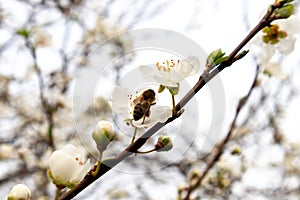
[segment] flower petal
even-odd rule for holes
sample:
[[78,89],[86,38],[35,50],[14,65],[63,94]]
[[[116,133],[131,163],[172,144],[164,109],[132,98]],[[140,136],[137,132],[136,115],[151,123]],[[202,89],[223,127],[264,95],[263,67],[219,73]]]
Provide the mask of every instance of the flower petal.
[[112,110],[113,112],[121,115],[127,118],[129,116],[128,105],[128,98],[129,91],[126,89],[119,86],[118,86],[114,88],[112,96]]
[[66,153],[60,150],[56,150],[58,151],[53,152],[50,158],[49,163],[50,168],[51,172],[52,175],[55,180],[60,182],[62,184],[67,184],[74,174],[75,174],[77,170],[76,166],[79,164],[75,161],[75,158],[73,158]]
[[278,20],[278,22],[277,22],[280,27],[280,29],[284,30],[289,34],[287,35],[291,35],[296,34],[300,32],[300,28],[299,23],[300,25],[300,20],[299,16],[291,15],[293,16],[291,16],[287,19]]
[[[154,75],[154,77],[153,77],[155,81],[156,82],[157,82],[165,86],[171,87],[175,87],[177,86],[177,82],[174,81],[173,83],[173,79],[171,80],[165,78],[161,76]],[[182,77],[181,75],[180,77]]]
[[159,70],[155,70],[155,66],[154,65],[152,66],[141,65],[143,66],[139,66],[139,69],[141,73],[145,79],[152,82],[156,82],[157,80],[153,77],[158,76],[160,75],[158,71]]
[[81,158],[82,159],[86,158],[85,157],[85,153],[79,148],[76,148],[76,147],[70,144],[67,144],[61,151],[65,152],[65,153],[70,155],[72,157],[76,157],[76,156]]
[[175,68],[171,71],[171,75],[170,76],[173,82],[177,83],[176,84],[180,82],[187,77],[197,74],[199,71],[200,66],[200,62],[198,58],[193,56],[191,56],[187,58],[189,59],[185,59],[178,63]]
[[76,174],[75,172],[70,180],[71,183],[77,183],[82,180],[89,170],[90,169],[89,164],[90,164],[90,160],[87,160],[86,164],[80,166],[80,167],[76,172]]
[[296,39],[295,37],[290,36],[288,37],[280,40],[280,41],[277,47],[279,52],[284,55],[287,55],[291,53],[292,52],[293,52]]
[[162,106],[156,105],[158,106],[153,106],[151,109],[151,113],[150,118],[154,120],[152,121],[159,122],[165,122],[172,114],[172,109],[170,107],[166,106]]
[[175,71],[185,77],[191,76],[197,74],[199,72],[200,66],[200,62],[198,58],[194,56],[189,56],[187,59],[183,60],[179,63],[175,69]]
[[161,84],[165,86],[175,87],[177,84],[171,81],[170,80],[170,74],[167,72],[155,70],[155,66],[149,66],[143,65],[139,67],[139,69],[145,79],[149,81],[154,82]]

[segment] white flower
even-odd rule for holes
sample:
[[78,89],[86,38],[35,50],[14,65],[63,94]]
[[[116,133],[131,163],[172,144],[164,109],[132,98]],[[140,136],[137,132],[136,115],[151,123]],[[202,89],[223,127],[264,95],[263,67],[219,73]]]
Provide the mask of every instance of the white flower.
[[56,185],[61,186],[65,186],[69,188],[73,187],[80,182],[88,171],[89,169],[89,160],[84,164],[85,159],[85,155],[83,151],[80,149],[75,147],[75,146],[68,144],[61,150],[57,150],[53,152],[50,158],[49,163],[50,168],[49,175],[49,176]]
[[171,61],[166,60],[168,61],[163,62],[163,64],[157,63],[156,66],[147,66],[143,65],[139,67],[140,70],[143,76],[148,80],[153,82],[157,82],[165,86],[172,87],[177,87],[179,82],[180,82],[185,78],[194,75],[198,72],[200,67],[200,63],[197,57],[191,56],[186,59],[181,61],[180,60],[176,61],[171,60]]
[[31,192],[27,186],[23,184],[18,184],[14,186],[11,190],[8,196],[8,200],[30,200],[31,194]]
[[[158,122],[165,122],[172,114],[172,110],[170,107],[166,106],[152,105],[150,108],[150,116],[145,118],[145,121],[143,118],[137,121],[133,121],[133,114],[134,106],[135,106],[133,102],[136,98],[131,96],[129,91],[126,89],[119,86],[118,86],[114,89],[112,97],[112,110],[113,112],[121,115],[126,119],[132,120],[133,125],[137,127],[146,127],[154,124]],[[138,96],[142,93],[137,91],[136,96]]]
[[291,53],[294,49],[294,47],[296,39],[295,35],[300,32],[300,18],[297,16],[292,16],[286,19],[284,19],[276,20],[276,25],[274,26],[278,25],[279,30],[278,31],[286,35],[285,37],[281,38],[280,37],[276,38],[278,41],[276,44],[271,44],[272,40],[268,43],[264,42],[262,38],[266,33],[261,32],[261,33],[257,35],[256,39],[254,40],[254,44],[258,46],[262,47],[263,51],[260,52],[259,56],[259,60],[260,64],[263,64],[269,61],[272,57],[275,54],[276,50],[280,53],[284,55],[287,55]]

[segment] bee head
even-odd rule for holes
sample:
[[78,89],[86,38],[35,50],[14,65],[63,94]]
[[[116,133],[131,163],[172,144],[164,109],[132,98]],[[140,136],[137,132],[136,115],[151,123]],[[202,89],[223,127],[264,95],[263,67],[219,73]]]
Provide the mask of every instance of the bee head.
[[149,89],[143,92],[143,96],[144,100],[153,100],[154,102],[155,98],[155,94],[156,95],[154,91],[155,90]]

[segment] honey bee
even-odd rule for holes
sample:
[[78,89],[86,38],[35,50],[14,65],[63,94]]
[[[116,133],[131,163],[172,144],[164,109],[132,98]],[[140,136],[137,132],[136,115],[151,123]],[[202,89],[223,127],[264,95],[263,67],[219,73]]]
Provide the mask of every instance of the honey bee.
[[133,113],[133,119],[136,121],[140,120],[142,117],[144,123],[145,117],[150,117],[150,107],[153,105],[155,105],[155,101],[156,99],[154,90],[150,89],[149,89],[147,90],[146,90],[139,96],[135,99],[133,101],[134,106]]

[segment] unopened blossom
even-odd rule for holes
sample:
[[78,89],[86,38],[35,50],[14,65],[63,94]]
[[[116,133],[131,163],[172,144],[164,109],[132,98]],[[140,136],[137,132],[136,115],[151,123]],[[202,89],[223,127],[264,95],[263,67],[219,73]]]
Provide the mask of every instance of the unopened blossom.
[[82,180],[89,169],[89,159],[86,163],[85,160],[85,153],[81,150],[83,149],[76,148],[75,146],[68,144],[63,149],[54,151],[51,156],[49,162],[50,170],[49,168],[48,174],[51,179],[52,179],[53,183],[60,187],[64,186],[70,188],[74,187],[77,184]]
[[178,87],[178,83],[179,83],[184,79],[187,77],[194,75],[199,72],[200,64],[199,60],[197,57],[191,56],[186,59],[182,60],[166,60],[165,62],[159,63],[159,62],[154,66],[149,66],[143,65],[139,67],[140,70],[142,74],[146,79],[150,81],[159,83],[162,85],[169,87]]
[[112,111],[117,114],[119,114],[125,118],[126,119],[132,121],[132,124],[137,127],[146,127],[154,124],[158,122],[165,122],[172,114],[172,110],[170,107],[166,106],[160,106],[156,104],[151,106],[150,109],[150,116],[145,118],[141,118],[140,120],[136,121],[133,120],[133,111],[135,106],[134,101],[143,91],[135,92],[137,93],[134,92],[135,95],[131,95],[129,91],[125,88],[123,88],[119,86],[118,86],[114,89],[112,97]]
[[30,200],[31,196],[31,192],[29,188],[26,185],[22,184],[18,184],[14,186],[11,190],[8,196],[7,200]]
[[108,145],[114,140],[115,136],[115,134],[113,130],[112,123],[108,121],[104,120],[102,120],[98,122],[93,132],[92,133],[92,137],[94,141],[95,141],[97,145],[97,149],[101,152],[105,151]]
[[168,151],[172,149],[173,147],[172,139],[170,137],[166,136],[160,136],[158,139],[158,140],[155,146],[156,151],[160,152],[163,151]]

